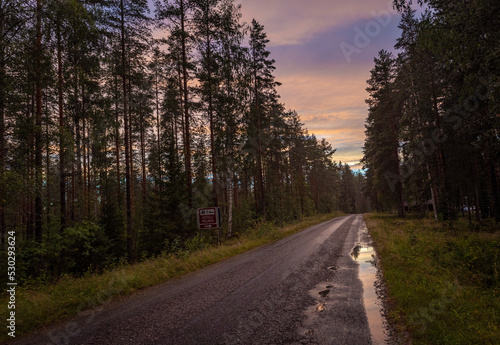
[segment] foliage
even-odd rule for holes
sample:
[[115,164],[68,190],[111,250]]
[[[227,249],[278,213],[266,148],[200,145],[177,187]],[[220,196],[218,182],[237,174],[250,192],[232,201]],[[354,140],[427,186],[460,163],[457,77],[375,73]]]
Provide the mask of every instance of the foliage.
[[364,163],[367,170],[367,193],[378,211],[398,209],[399,216],[404,216],[402,205],[423,216],[427,209],[432,208],[436,219],[441,219],[451,224],[459,213],[469,212],[469,220],[483,221],[494,217],[496,222],[500,222],[500,128],[498,82],[500,77],[498,67],[498,46],[499,4],[491,1],[469,1],[423,0],[418,2],[423,8],[419,17],[409,1],[397,0],[395,4],[401,14],[400,28],[402,32],[396,43],[397,57],[382,50],[376,60],[368,88],[370,111],[366,124],[367,132]]
[[107,265],[107,255],[109,243],[103,229],[98,225],[88,221],[84,221],[73,227],[69,227],[65,228],[59,237],[53,241],[57,242],[52,249],[58,262],[57,267],[63,272],[67,272],[75,274],[81,274],[89,269],[102,268]]

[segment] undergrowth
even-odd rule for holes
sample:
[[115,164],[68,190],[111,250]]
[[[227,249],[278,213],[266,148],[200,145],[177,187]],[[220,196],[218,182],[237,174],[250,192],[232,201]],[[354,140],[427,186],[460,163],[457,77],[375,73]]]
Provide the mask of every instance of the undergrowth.
[[400,338],[409,333],[414,344],[499,344],[500,334],[500,284],[498,272],[500,268],[500,228],[491,223],[489,227],[479,226],[470,227],[465,220],[456,221],[452,227],[429,218],[420,219],[412,218],[400,219],[394,216],[385,214],[367,214],[365,219],[380,258],[384,278],[389,294],[389,304],[393,306],[389,312],[389,320],[401,329]]

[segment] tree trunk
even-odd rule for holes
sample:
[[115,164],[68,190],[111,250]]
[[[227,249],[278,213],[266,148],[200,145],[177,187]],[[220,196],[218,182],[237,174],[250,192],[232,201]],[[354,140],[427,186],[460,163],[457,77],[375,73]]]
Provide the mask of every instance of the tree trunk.
[[472,225],[471,207],[470,202],[470,197],[468,184],[467,181],[465,185],[466,187],[466,192],[467,196],[466,197],[466,204],[468,212],[469,225]]
[[[448,181],[446,165],[444,151],[442,143],[439,141],[437,144],[437,149],[436,154],[437,160],[438,172],[441,183],[440,189],[442,192],[440,197],[444,199],[445,205],[445,219],[451,222],[454,217],[452,209],[450,194],[450,189],[448,185]],[[438,99],[435,85],[434,80],[434,74],[432,69],[432,79],[431,77],[432,87],[433,108],[435,119],[435,125],[438,131],[439,135],[442,135],[441,123],[440,118],[438,104]]]
[[124,4],[124,0],[120,0],[121,20],[121,51],[122,73],[123,99],[124,138],[125,154],[125,167],[126,189],[126,203],[127,245],[127,249],[129,262],[135,262],[135,245],[134,241],[135,237],[133,226],[131,195],[131,182],[130,159],[130,152],[129,150],[130,146],[129,129],[128,106],[128,94],[126,70],[127,70],[126,58],[125,31]]
[[76,218],[75,211],[76,185],[75,180],[76,171],[75,170],[75,166],[74,161],[72,165],[71,178],[71,199],[70,197],[71,203],[71,220],[74,224]]
[[[26,201],[28,212],[26,219],[27,238],[31,241],[34,239],[34,226],[35,220],[34,201],[32,195],[34,191],[32,186],[35,180],[34,157],[35,136],[32,131],[29,135],[28,144],[29,142],[29,153],[27,159],[27,171],[26,182],[28,193],[26,197],[27,201]],[[32,126],[35,118],[35,99],[33,94],[32,96],[33,98],[30,104],[30,108],[28,114],[29,122]]]
[[476,157],[474,157],[474,171],[475,177],[473,181],[474,181],[474,196],[475,214],[476,220],[477,222],[481,222],[482,214],[481,210],[482,211],[480,203],[480,193],[479,188],[480,178],[479,167],[478,162]]
[[64,137],[65,133],[64,128],[64,119],[63,96],[63,83],[62,60],[62,55],[60,23],[58,21],[56,30],[57,40],[57,55],[58,81],[57,85],[58,93],[58,104],[59,126],[59,187],[60,209],[60,232],[62,232],[66,225],[66,196],[65,165],[65,142]]
[[479,202],[479,190],[477,182],[474,185],[474,195],[475,213],[475,217],[477,222],[481,222],[481,210]]
[[494,205],[494,209],[495,221],[497,225],[500,221],[500,182],[498,179],[498,177],[496,165],[494,162],[491,162],[491,178],[493,189]]
[[213,110],[212,70],[211,69],[211,38],[210,34],[209,11],[209,6],[207,3],[205,8],[206,28],[206,59],[207,63],[208,85],[208,111],[210,126],[211,159],[212,167],[213,193],[213,198],[214,206],[218,208],[218,194],[217,167],[215,147],[215,141]]
[[[134,219],[135,209],[135,177],[134,172],[133,149],[134,145],[132,133],[133,121],[133,114],[130,105],[129,101],[127,103],[129,107],[127,112],[128,116],[128,132],[129,142],[128,146],[129,154],[129,168],[131,179],[130,178],[131,184],[131,205],[132,219]],[[132,89],[131,78],[127,78],[128,91],[127,96],[130,100],[132,93]],[[131,75],[131,67],[128,63],[128,71],[129,71],[128,75]],[[137,236],[137,234],[134,227],[134,236]],[[134,247],[136,243],[136,239],[134,237]]]
[[160,125],[159,104],[158,75],[158,67],[159,61],[157,61],[155,68],[155,95],[156,117],[157,140],[158,171],[158,180],[156,188],[160,193],[161,198],[162,182],[161,159],[161,150],[160,129]]
[[[76,221],[81,221],[81,215],[80,208],[82,204],[81,202],[82,196],[82,155],[81,151],[82,147],[81,140],[81,124],[80,126],[81,109],[79,109],[78,104],[76,104],[76,108],[77,108],[74,119],[75,123],[75,135],[76,157],[76,176],[73,177],[74,181],[73,180],[75,194],[73,196],[75,201],[77,201],[73,210],[75,214]],[[75,81],[75,102],[79,103],[78,102],[78,80]]]
[[87,139],[86,143],[87,159],[87,204],[86,202],[87,210],[87,214],[89,218],[91,214],[91,204],[93,199],[91,195],[91,176],[90,171],[91,173],[90,154],[90,125],[88,120],[87,122]]
[[145,145],[144,130],[144,126],[143,122],[144,122],[142,111],[142,104],[140,104],[139,106],[140,124],[139,122],[140,128],[140,138],[141,156],[142,178],[142,193],[143,209],[145,208],[146,196],[147,196],[146,191],[146,162]]
[[465,199],[464,199],[462,187],[460,185],[459,190],[459,205],[462,215],[463,218],[465,218],[465,210],[464,212]]
[[43,167],[42,156],[42,87],[42,68],[41,64],[42,52],[41,40],[42,38],[41,27],[42,5],[41,0],[37,0],[36,17],[36,36],[35,57],[36,61],[35,80],[35,101],[36,105],[35,130],[35,242],[42,243],[43,219],[43,211],[42,196],[43,182],[42,171]]
[[185,18],[185,0],[180,0],[181,22],[181,31],[182,35],[181,37],[182,59],[183,84],[184,100],[184,109],[185,141],[184,143],[185,147],[185,161],[186,177],[187,197],[188,207],[192,208],[192,177],[191,160],[190,137],[190,122],[189,109],[188,90],[187,86],[188,82],[187,61],[186,41]]
[[239,205],[239,199],[238,192],[239,192],[238,188],[237,177],[236,172],[235,174],[233,170],[233,195],[234,193],[233,199],[234,207],[237,209]]
[[232,230],[233,210],[233,177],[232,164],[232,160],[230,160],[230,170],[228,176],[229,183],[228,190],[229,193],[228,198],[228,226],[227,237],[230,238],[232,237]]
[[117,189],[117,197],[118,205],[121,205],[121,185],[120,162],[120,135],[119,131],[120,125],[119,117],[118,102],[118,76],[116,72],[114,77],[115,83],[115,140],[116,162],[116,167]]
[[45,114],[45,120],[46,122],[45,127],[46,145],[45,149],[46,157],[46,197],[46,224],[50,224],[51,220],[51,209],[52,209],[50,200],[51,198],[50,189],[51,191],[50,176],[50,151],[49,128],[49,117],[47,101],[47,97],[44,97],[45,101],[45,108],[44,106]]
[[[184,119],[184,101],[182,81],[182,75],[181,68],[178,68],[177,72],[178,72],[179,94],[179,101],[180,117],[181,123],[180,123],[182,139],[182,141],[184,144],[186,140],[185,135],[186,135]],[[176,148],[176,152],[180,151],[179,150],[179,146],[177,142],[178,131],[177,130],[177,121],[175,121],[176,123],[175,130]],[[179,160],[179,158],[177,152],[176,155],[176,164]],[[184,146],[184,150],[185,152],[185,148]]]
[[[5,27],[5,17],[4,8],[0,6],[0,195],[5,195],[5,122],[5,88],[4,86],[6,81],[5,58],[4,29]],[[0,198],[0,230],[1,244],[5,243],[6,232],[5,207],[5,203],[4,198]]]
[[436,185],[433,178],[432,177],[430,169],[429,164],[426,165],[427,169],[428,177],[430,181],[431,185],[431,195],[433,203],[433,211],[435,220],[437,221],[439,220],[438,215],[437,208],[438,204],[438,200],[437,191]]
[[257,177],[257,181],[254,181],[258,187],[258,192],[256,195],[257,206],[261,213],[264,220],[266,219],[266,208],[264,186],[263,177],[262,154],[262,148],[261,137],[262,133],[261,122],[261,117],[259,104],[258,89],[258,84],[256,64],[255,51],[253,51],[254,67],[254,91],[255,113],[256,118],[257,122],[257,161]]
[[87,208],[88,198],[87,172],[87,149],[86,140],[87,136],[86,129],[86,116],[84,83],[82,79],[82,146],[83,169],[82,192],[82,201],[81,206],[83,209],[84,219],[87,220],[88,218]]
[[398,153],[398,149],[399,148],[395,147],[395,158],[398,165],[397,167],[397,171],[398,179],[396,183],[396,190],[398,201],[398,215],[401,219],[405,217],[405,207],[403,191],[403,185],[400,172]]

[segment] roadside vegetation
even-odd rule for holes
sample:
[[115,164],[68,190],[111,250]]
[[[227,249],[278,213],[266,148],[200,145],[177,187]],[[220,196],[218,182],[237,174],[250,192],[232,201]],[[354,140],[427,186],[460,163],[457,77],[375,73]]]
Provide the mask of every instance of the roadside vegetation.
[[499,279],[500,259],[500,226],[486,220],[472,227],[463,219],[454,222],[452,227],[428,217],[419,219],[410,217],[403,219],[383,213],[365,214],[365,219],[380,259],[390,307],[388,313],[389,322],[395,325],[399,332],[400,339],[406,340],[404,334],[409,334],[413,344],[498,344],[500,337],[500,283]]
[[[62,276],[56,284],[49,284],[33,282],[18,289],[16,297],[16,316],[17,320],[16,337],[34,330],[64,319],[91,308],[97,313],[99,310],[98,306],[104,305],[115,299],[129,295],[141,289],[169,281],[260,246],[283,238],[298,232],[308,227],[342,215],[341,211],[304,218],[298,222],[283,226],[278,226],[271,223],[261,223],[252,227],[243,233],[237,234],[230,239],[224,240],[221,245],[212,245],[215,234],[200,234],[178,247],[171,253],[164,253],[154,258],[148,259],[134,265],[125,263],[107,268],[101,274],[89,273],[80,278],[69,275]],[[7,341],[7,334],[2,332],[0,341]],[[2,299],[5,303],[8,297],[4,292]]]

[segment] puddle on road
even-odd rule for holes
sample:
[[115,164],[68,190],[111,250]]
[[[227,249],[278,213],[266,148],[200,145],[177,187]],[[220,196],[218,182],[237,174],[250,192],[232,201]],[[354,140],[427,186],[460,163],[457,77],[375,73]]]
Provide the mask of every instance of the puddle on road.
[[309,307],[304,311],[306,317],[301,328],[298,332],[303,336],[312,337],[314,334],[314,324],[321,313],[325,311],[328,307],[327,298],[333,287],[330,283],[320,283],[313,289],[309,291],[309,295],[316,300],[316,304]]
[[330,292],[330,290],[322,290],[324,291],[320,291],[319,294],[320,296],[324,298],[327,297]]
[[[368,322],[371,338],[371,343],[375,345],[392,343],[390,339],[389,332],[386,328],[387,323],[383,314],[383,309],[382,302],[377,294],[377,290],[375,286],[377,279],[376,254],[374,249],[371,245],[371,239],[368,233],[368,230],[364,224],[358,234],[356,244],[352,249],[350,253],[351,257],[359,266],[358,275],[363,287],[363,300]],[[324,332],[325,330],[322,319],[335,316],[339,305],[344,306],[344,301],[340,303],[336,299],[336,289],[339,289],[343,300],[348,299],[349,291],[349,286],[338,285],[330,281],[317,284],[313,289],[309,290],[309,295],[315,300],[315,304],[308,307],[304,312],[305,317],[297,330],[300,335],[310,338],[314,336],[316,331]],[[351,261],[347,270],[339,272],[345,277],[353,278],[355,271]],[[335,265],[327,267],[328,270],[333,271],[338,274],[339,267]]]
[[377,271],[375,257],[376,254],[374,248],[365,244],[357,244],[353,249],[351,253],[352,258],[359,264],[359,277],[363,285],[363,296],[365,308],[367,316],[373,344],[385,344],[388,338],[385,333],[384,318],[382,315],[382,309],[381,302],[376,293],[375,284]]

